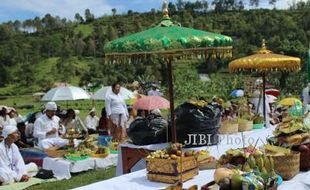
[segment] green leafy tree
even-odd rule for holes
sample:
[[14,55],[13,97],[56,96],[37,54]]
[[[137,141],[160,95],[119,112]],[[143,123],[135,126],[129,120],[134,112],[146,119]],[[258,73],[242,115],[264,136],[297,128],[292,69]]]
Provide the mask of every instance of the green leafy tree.
[[21,29],[22,25],[22,24],[19,20],[15,20],[13,24],[14,28],[15,31],[19,31]]
[[13,31],[10,26],[3,24],[5,25],[0,25],[0,41],[6,40],[10,39],[13,35]]
[[85,12],[85,17],[86,23],[90,23],[90,22],[94,21],[95,17],[94,18],[94,14],[91,13],[89,9],[86,9]]
[[1,64],[0,65],[0,86],[3,87],[9,84],[10,84],[10,82],[11,78],[10,73],[8,69],[9,68]]
[[95,57],[96,55],[96,45],[94,40],[93,39],[89,39],[87,43],[87,55],[90,55]]
[[78,38],[75,43],[75,52],[77,56],[82,56],[83,53],[85,48],[86,48],[86,43],[82,40],[84,39]]
[[112,15],[115,16],[117,11],[115,8],[112,8]]
[[113,26],[109,25],[107,31],[107,37],[109,41],[114,40],[114,39],[118,38],[118,35],[116,30]]
[[78,13],[76,13],[74,19],[75,17],[76,22],[79,23],[79,24],[84,22],[84,20],[82,16]]

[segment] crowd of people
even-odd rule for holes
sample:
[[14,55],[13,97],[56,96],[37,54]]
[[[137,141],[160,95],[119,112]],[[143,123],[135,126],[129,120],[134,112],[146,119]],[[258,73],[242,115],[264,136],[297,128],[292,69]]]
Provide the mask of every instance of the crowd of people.
[[[68,140],[65,136],[67,131],[73,128],[75,132],[85,136],[96,133],[107,136],[112,136],[113,141],[122,142],[126,137],[126,131],[131,122],[137,119],[154,116],[160,116],[160,110],[154,110],[150,112],[144,110],[139,110],[135,111],[127,107],[124,99],[120,93],[121,87],[119,83],[112,84],[112,92],[105,97],[105,106],[101,111],[101,118],[97,117],[96,109],[92,108],[88,113],[84,121],[79,116],[79,111],[74,109],[60,110],[59,106],[54,102],[48,102],[43,110],[29,115],[25,117],[20,116],[14,108],[3,106],[0,112],[0,168],[0,185],[10,184],[14,182],[20,182],[27,181],[37,173],[28,171],[38,171],[36,165],[32,163],[26,165],[20,152],[20,148],[28,148],[36,146],[43,151],[54,147],[59,148],[68,145]],[[147,94],[161,96],[160,92],[157,85],[152,85],[152,89]]]

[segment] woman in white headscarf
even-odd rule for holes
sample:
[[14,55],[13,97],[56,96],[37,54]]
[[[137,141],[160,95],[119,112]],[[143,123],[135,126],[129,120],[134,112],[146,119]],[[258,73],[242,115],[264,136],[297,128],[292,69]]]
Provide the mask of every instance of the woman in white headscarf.
[[36,164],[32,163],[25,165],[24,161],[19,151],[18,147],[14,144],[19,138],[19,133],[17,127],[13,125],[8,125],[3,128],[2,135],[4,139],[0,144],[0,181],[1,185],[5,185],[10,184],[16,182],[25,182],[29,180],[29,178],[35,176],[38,170]]

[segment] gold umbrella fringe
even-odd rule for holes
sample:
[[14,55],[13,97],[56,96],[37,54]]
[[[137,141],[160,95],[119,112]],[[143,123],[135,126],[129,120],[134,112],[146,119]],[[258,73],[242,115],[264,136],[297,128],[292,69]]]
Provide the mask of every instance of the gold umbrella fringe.
[[244,73],[253,72],[261,73],[272,72],[276,72],[280,71],[285,72],[297,72],[301,70],[300,68],[293,68],[289,69],[287,68],[279,69],[281,68],[265,69],[251,69],[240,68],[232,70],[230,69],[231,74],[232,73],[239,72],[246,72]]
[[300,59],[298,58],[292,58],[287,60],[276,61],[276,59],[273,63],[271,60],[256,60],[258,61],[252,60],[253,61],[248,60],[238,61],[239,60],[234,61],[229,64],[229,68],[230,72],[249,71],[258,72],[277,71],[299,71],[301,68]]

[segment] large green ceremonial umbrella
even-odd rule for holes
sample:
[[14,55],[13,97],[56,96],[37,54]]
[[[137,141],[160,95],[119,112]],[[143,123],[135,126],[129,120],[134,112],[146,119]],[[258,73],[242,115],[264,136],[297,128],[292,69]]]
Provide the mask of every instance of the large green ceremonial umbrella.
[[171,125],[172,141],[176,143],[176,134],[174,110],[174,106],[172,74],[172,62],[182,58],[205,58],[213,57],[217,58],[230,57],[232,56],[232,40],[230,37],[218,34],[183,27],[171,21],[168,14],[167,2],[164,0],[163,7],[163,20],[156,26],[147,30],[127,36],[117,39],[106,44],[104,48],[106,61],[110,63],[120,63],[129,62],[131,63],[148,61],[153,55],[162,58],[167,63],[168,75],[168,82],[170,103],[171,119]]

